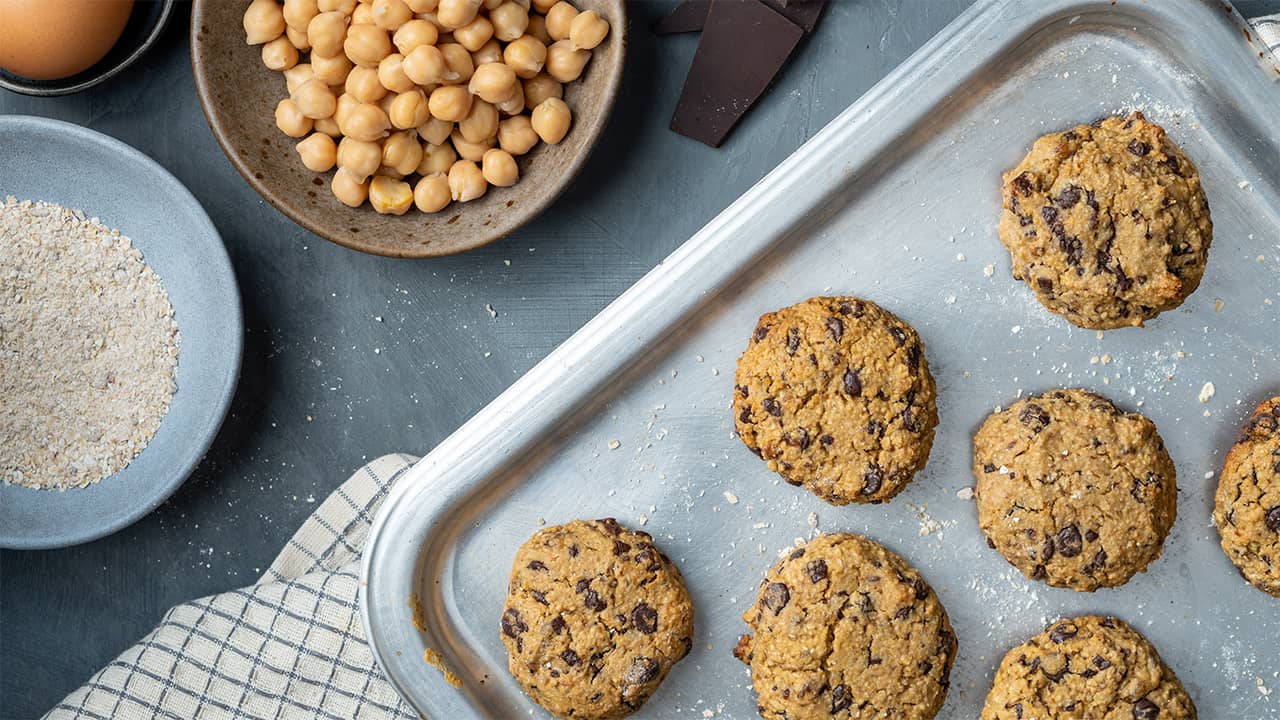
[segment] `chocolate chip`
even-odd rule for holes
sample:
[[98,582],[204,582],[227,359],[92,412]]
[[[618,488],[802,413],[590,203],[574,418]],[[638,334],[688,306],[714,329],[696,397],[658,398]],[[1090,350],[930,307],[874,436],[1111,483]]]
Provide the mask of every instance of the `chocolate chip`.
[[590,579],[583,578],[578,581],[575,586],[575,592],[580,594],[589,589],[590,585]]
[[[647,657],[635,657],[623,677],[624,685],[632,686],[647,684],[657,676],[659,669],[659,665],[657,661]],[[627,695],[627,688],[622,691]]]
[[997,469],[995,465],[991,463],[986,463],[983,467],[983,472],[989,474],[995,472]]
[[1034,187],[1031,177],[1028,172],[1023,172],[1010,181],[1011,186],[1024,197],[1028,197],[1032,194]]
[[1070,558],[1078,556],[1082,550],[1082,541],[1080,533],[1077,526],[1073,524],[1059,530],[1056,535],[1056,546],[1057,550],[1063,557]]
[[752,420],[752,416],[750,408],[744,408],[741,412],[738,417],[739,421],[743,423],[750,423]]
[[767,335],[769,331],[769,327],[760,324],[755,330],[753,336],[753,340],[757,343],[763,340]]
[[1036,433],[1040,432],[1051,423],[1051,418],[1048,412],[1038,405],[1034,403],[1028,403],[1022,410],[1019,415],[1019,421],[1030,428]]
[[1146,143],[1139,140],[1135,139],[1130,141],[1126,148],[1128,152],[1138,157],[1142,157],[1148,154],[1150,150],[1150,146]]
[[532,570],[539,571],[548,571],[548,567],[542,562],[537,560],[533,560],[528,563],[527,568]]
[[918,667],[920,674],[927,675],[931,672],[933,668],[933,664],[927,660],[919,662]]
[[833,444],[834,440],[833,436],[828,434],[824,434],[819,437],[819,441],[824,447]]
[[1068,130],[1061,135],[1062,139],[1068,142],[1072,142],[1078,139],[1078,134],[1072,130]]
[[889,332],[899,346],[905,344],[907,338],[907,334],[902,328],[895,326],[890,326]]
[[921,357],[921,350],[919,345],[912,345],[907,352],[907,360],[908,366],[911,370],[915,371],[919,369]]
[[781,417],[782,413],[781,405],[774,398],[765,398],[762,402],[763,408],[771,415],[775,417]]
[[1132,711],[1134,720],[1156,720],[1159,715],[1159,707],[1153,702],[1145,698],[1137,701],[1134,705]]
[[1044,677],[1052,682],[1057,683],[1068,673],[1068,666],[1064,664],[1064,665],[1057,673],[1052,673],[1040,666],[1040,670]]
[[762,603],[776,615],[780,613],[786,606],[790,599],[789,589],[786,584],[774,582],[769,584],[765,589],[762,595]]
[[567,649],[560,654],[561,659],[569,666],[571,667],[579,665],[581,661],[577,653],[571,649]]
[[798,350],[800,342],[799,330],[795,326],[788,329],[788,337],[786,347],[787,355],[794,355]]
[[811,581],[817,583],[828,577],[828,567],[824,560],[820,559],[816,559],[806,564],[805,570]]
[[788,557],[789,560],[795,560],[799,558],[804,556],[805,552],[805,548],[801,547],[793,551]]
[[1095,542],[1099,537],[1098,533],[1093,530],[1086,530],[1084,537],[1087,542]]
[[1165,158],[1165,163],[1169,169],[1175,173],[1178,173],[1180,169],[1180,164],[1178,159],[1170,155]]
[[850,692],[848,686],[842,683],[838,685],[832,690],[831,707],[831,714],[834,715],[848,709],[852,703],[852,697]]
[[1023,707],[1021,703],[1015,703],[1013,707],[1015,715],[1015,720],[1022,720],[1023,716]]
[[566,623],[561,616],[557,616],[550,623],[553,634],[558,635],[563,633],[566,628]]
[[1055,201],[1060,209],[1068,209],[1076,205],[1079,201],[1081,196],[1079,187],[1074,186],[1069,186],[1058,195]]
[[1105,567],[1108,557],[1105,549],[1100,548],[1087,565],[1082,570],[1087,574],[1092,575]]
[[842,322],[839,318],[832,316],[828,316],[826,319],[826,326],[830,334],[835,341],[841,341],[844,331],[844,327]]
[[572,544],[567,548],[567,552],[570,557],[576,557],[579,553],[579,549],[577,544]]
[[1077,636],[1078,631],[1074,626],[1064,623],[1054,628],[1050,634],[1050,640],[1056,644],[1060,644]]
[[742,385],[737,388],[744,399],[749,397],[749,387],[746,385]]
[[859,593],[861,597],[859,608],[864,614],[869,614],[875,611],[874,603],[871,599],[869,594],[865,593]]
[[912,610],[912,606],[906,606],[897,610],[894,615],[895,619],[899,620],[903,620],[907,618],[910,614]]
[[1047,562],[1053,558],[1055,550],[1054,543],[1052,537],[1046,537],[1041,552],[1041,559],[1045,562]]
[[844,392],[853,397],[861,397],[862,385],[860,379],[858,370],[854,369],[847,369],[842,378]]
[[1268,509],[1265,515],[1265,524],[1268,529],[1274,532],[1280,532],[1280,505]]
[[864,485],[861,490],[861,494],[866,495],[873,495],[881,489],[883,480],[882,475],[882,470],[878,465],[870,464],[864,475]]
[[623,530],[615,518],[604,518],[596,521],[596,522],[606,534],[612,537],[616,537],[620,535]]
[[549,604],[545,597],[545,593],[535,590],[531,590],[530,593],[536,601],[545,606],[549,606]]
[[501,627],[504,634],[514,639],[528,630],[528,626],[523,620],[519,611],[513,608],[507,608],[504,612],[501,621]]
[[913,586],[914,596],[916,600],[923,600],[927,598],[929,593],[929,586],[921,579],[918,578],[913,581]]
[[600,612],[607,608],[607,604],[599,595],[595,590],[587,590],[584,597],[584,604],[587,608],[596,612]]
[[805,428],[799,428],[794,431],[784,434],[784,440],[787,444],[798,448],[803,451],[808,449],[811,443],[811,438],[808,432]]
[[658,625],[658,611],[642,601],[632,610],[632,622],[637,629],[642,633],[647,635],[656,632]]
[[614,542],[613,551],[616,556],[625,556],[631,549],[631,545],[615,538]]
[[1049,278],[1041,277],[1036,280],[1038,288],[1043,292],[1049,293],[1053,291],[1053,281]]
[[1044,222],[1052,228],[1055,225],[1059,224],[1059,214],[1057,208],[1049,205],[1041,207],[1041,215]]

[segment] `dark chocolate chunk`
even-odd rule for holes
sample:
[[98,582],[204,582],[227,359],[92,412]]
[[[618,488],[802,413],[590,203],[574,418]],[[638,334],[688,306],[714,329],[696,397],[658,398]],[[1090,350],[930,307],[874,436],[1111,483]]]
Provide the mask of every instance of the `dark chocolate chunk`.
[[584,604],[587,608],[596,612],[600,612],[607,608],[607,604],[599,595],[595,590],[587,590],[584,597]]
[[670,12],[653,25],[653,29],[655,33],[660,35],[698,32],[703,29],[710,9],[711,0],[686,0],[679,4]]
[[805,570],[811,581],[815,583],[822,581],[828,577],[828,569],[827,565],[823,559],[816,559],[806,564]]
[[504,612],[501,621],[501,626],[503,633],[512,638],[516,638],[523,633],[528,631],[528,626],[523,620],[519,611],[513,608],[507,608]]
[[785,584],[775,582],[768,585],[765,589],[762,595],[762,600],[763,604],[777,615],[783,610],[790,600],[789,588]]
[[548,571],[548,567],[542,562],[537,560],[533,560],[528,563],[527,567],[532,570],[539,571]]
[[862,385],[860,379],[858,369],[847,369],[842,379],[843,387],[845,393],[853,397],[860,397],[862,390]]
[[868,468],[864,475],[864,485],[860,492],[865,495],[872,495],[879,491],[882,486],[883,479],[882,474],[882,469],[877,465],[872,464]]
[[1082,550],[1082,539],[1077,526],[1073,524],[1059,530],[1056,536],[1056,540],[1055,545],[1058,553],[1067,558],[1072,558],[1078,556]]
[[579,665],[581,661],[577,653],[571,649],[567,649],[560,654],[561,659],[569,666],[571,667]]
[[642,601],[633,609],[632,616],[632,622],[639,631],[644,634],[653,634],[658,629],[658,611]]
[[1128,145],[1126,149],[1130,153],[1136,156],[1142,157],[1148,154],[1150,150],[1150,146],[1146,143],[1140,140],[1134,139]]
[[833,339],[837,341],[841,340],[844,330],[843,322],[838,318],[830,315],[826,320],[826,326]]
[[1064,623],[1057,626],[1050,632],[1050,640],[1056,644],[1060,644],[1068,640],[1077,637],[1078,631],[1074,626]]
[[1019,414],[1019,421],[1033,430],[1037,434],[1050,424],[1051,420],[1049,413],[1040,406],[1034,403],[1028,403]]
[[834,715],[848,709],[851,705],[853,699],[847,685],[842,683],[837,685],[832,691],[831,706],[830,714]]
[[1280,532],[1280,505],[1268,509],[1265,515],[1265,524],[1268,529],[1274,532]]
[[1155,703],[1148,699],[1142,698],[1135,703],[1132,710],[1134,720],[1156,720],[1159,716],[1159,708]]

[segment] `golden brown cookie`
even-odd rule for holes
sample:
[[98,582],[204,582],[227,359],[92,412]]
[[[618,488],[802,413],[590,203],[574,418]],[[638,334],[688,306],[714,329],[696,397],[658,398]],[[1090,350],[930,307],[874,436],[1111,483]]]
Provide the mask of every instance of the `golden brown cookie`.
[[655,547],[649,534],[626,529],[612,519],[573,522],[540,530],[517,551],[510,578],[508,596],[501,622],[501,635],[509,654],[509,669],[532,698],[556,717],[601,720],[624,717],[639,708],[657,688],[673,665],[688,654],[692,644],[693,608],[677,567]]
[[831,504],[882,502],[895,496],[927,462],[938,420],[935,385],[918,335],[912,327],[870,301],[849,297],[818,297],[761,316],[738,363],[733,408],[736,429],[743,442],[789,483],[805,487]]
[[974,438],[974,460],[980,525],[990,545],[1027,576],[1055,586],[1084,591],[1120,585],[1158,558],[1176,515],[1176,478],[1174,465],[1153,423],[1139,414],[1122,412],[1105,397],[1079,389],[1057,390],[1020,401],[988,417]]
[[999,237],[1012,256],[1013,276],[1026,282],[1046,308],[1083,328],[1105,329],[1137,325],[1179,305],[1198,287],[1204,272],[1212,236],[1210,214],[1197,169],[1161,128],[1136,112],[1126,118],[1114,117],[1039,138],[1021,164],[1004,174],[1004,210],[999,226]]
[[1174,673],[1164,663],[1155,649],[1143,636],[1121,620],[1109,617],[1088,616],[1057,621],[1041,634],[1010,650],[1000,663],[981,715],[981,720],[1196,720],[1197,709]]
[[1228,455],[1217,487],[1214,517],[1220,534],[1223,549],[1247,581],[1267,593],[1280,597],[1280,396],[1261,403],[1246,424],[1240,438]]
[[945,699],[958,644],[945,610],[933,590],[907,561],[875,542],[858,535],[835,533],[821,536],[789,554],[768,572],[755,603],[742,617],[754,635],[743,635],[734,654],[750,666],[761,716],[777,720],[806,720],[810,718],[927,720],[937,714]]

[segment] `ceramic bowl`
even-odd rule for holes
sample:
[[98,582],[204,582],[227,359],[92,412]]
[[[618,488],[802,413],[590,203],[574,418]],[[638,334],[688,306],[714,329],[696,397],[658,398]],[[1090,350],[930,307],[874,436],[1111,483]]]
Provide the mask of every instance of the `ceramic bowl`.
[[228,409],[239,375],[243,332],[239,294],[228,255],[216,229],[194,196],[175,178],[145,154],[103,134],[61,121],[23,116],[0,116],[0,148],[4,148],[4,161],[0,163],[0,203],[7,194],[22,200],[45,201],[80,210],[129,236],[163,284],[169,296],[180,335],[175,395],[153,439],[127,467],[93,485],[63,491],[36,489],[0,482],[0,548],[32,549],[68,546],[99,538],[137,521],[170,496],[185,480],[209,448]]
[[35,96],[57,96],[75,93],[94,87],[121,72],[144,54],[157,42],[174,10],[175,0],[135,0],[134,8],[120,38],[104,58],[88,69],[71,77],[54,80],[33,80],[0,70],[0,87],[23,94]]
[[247,46],[241,20],[246,3],[223,0],[195,0],[191,23],[192,60],[198,94],[212,131],[233,165],[268,202],[306,229],[333,242],[356,250],[393,257],[419,257],[449,255],[475,248],[505,236],[541,213],[563,192],[584,165],[591,150],[602,133],[619,90],[625,54],[626,13],[623,0],[580,0],[580,9],[594,9],[611,23],[610,35],[595,51],[581,79],[565,87],[565,99],[573,112],[573,126],[564,141],[553,146],[542,143],[519,161],[521,181],[510,188],[491,188],[482,199],[466,203],[452,203],[439,213],[425,214],[412,209],[403,216],[379,215],[367,204],[355,210],[339,203],[328,188],[333,172],[318,174],[303,167],[294,148],[297,141],[283,134],[275,125],[274,108],[286,95],[284,76],[263,66],[260,46]]

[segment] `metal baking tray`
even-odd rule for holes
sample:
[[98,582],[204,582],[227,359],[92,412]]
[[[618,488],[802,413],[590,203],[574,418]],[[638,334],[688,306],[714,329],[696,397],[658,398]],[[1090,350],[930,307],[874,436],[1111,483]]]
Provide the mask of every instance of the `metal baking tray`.
[[[636,717],[754,717],[756,704],[747,668],[730,655],[760,579],[782,549],[819,531],[851,531],[871,536],[906,556],[940,592],[961,643],[943,718],[976,717],[1003,652],[1061,615],[1095,612],[1119,615],[1150,637],[1187,686],[1204,718],[1280,718],[1280,602],[1245,584],[1222,553],[1210,518],[1216,471],[1253,404],[1280,390],[1280,67],[1253,40],[1231,6],[1197,0],[985,0],[976,4],[419,463],[393,490],[378,514],[364,554],[361,606],[373,653],[398,691],[426,718],[545,716],[508,674],[498,626],[514,549],[542,525],[606,516],[651,533],[682,570],[696,607],[696,644]],[[997,236],[1000,173],[1016,163],[1040,134],[1135,108],[1162,124],[1200,167],[1216,230],[1205,280],[1183,306],[1137,329],[1087,332],[1045,312],[1011,272]],[[877,300],[918,328],[939,387],[940,426],[927,470],[887,505],[834,507],[780,481],[734,437],[729,405],[736,362],[760,313],[822,293],[850,293]],[[971,499],[971,435],[994,406],[1061,385],[1090,387],[1155,420],[1178,466],[1179,516],[1161,559],[1122,588],[1082,594],[1026,580],[982,541]],[[431,647],[462,683],[455,689],[423,657]],[[1205,404],[1197,397],[1210,381],[1217,391]]]

